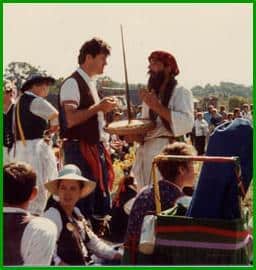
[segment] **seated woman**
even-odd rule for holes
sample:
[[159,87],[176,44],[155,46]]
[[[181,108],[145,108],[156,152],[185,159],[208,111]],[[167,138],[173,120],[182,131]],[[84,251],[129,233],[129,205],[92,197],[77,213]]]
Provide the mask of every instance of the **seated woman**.
[[93,191],[95,187],[95,183],[81,176],[81,172],[79,168],[72,164],[64,166],[57,178],[45,184],[45,186],[51,194],[58,195],[59,201],[45,212],[45,216],[54,222],[57,226],[58,233],[57,238],[57,245],[53,261],[55,265],[88,265],[94,263],[91,256],[93,253],[98,257],[110,260],[121,260],[121,254],[105,243],[96,236],[90,228],[89,224],[75,205],[79,199],[85,197]]
[[[186,186],[193,186],[195,177],[193,161],[183,161],[170,160],[166,161],[158,161],[157,166],[163,178],[164,179],[159,181],[160,196],[162,211],[173,207],[175,202],[179,197],[184,196],[182,189]],[[128,225],[124,244],[125,250],[124,264],[137,264],[138,247],[142,223],[145,215],[156,211],[154,196],[153,187],[147,187],[138,194],[132,207],[128,222]],[[164,147],[160,154],[165,155],[192,155],[196,152],[192,145],[180,142],[175,142]]]

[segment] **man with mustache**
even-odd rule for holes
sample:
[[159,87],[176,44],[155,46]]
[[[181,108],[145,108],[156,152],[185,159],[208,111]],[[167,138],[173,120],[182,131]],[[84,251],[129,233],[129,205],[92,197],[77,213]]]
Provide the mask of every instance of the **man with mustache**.
[[142,105],[142,118],[148,118],[155,122],[156,126],[155,128],[147,133],[143,141],[137,150],[135,163],[132,169],[132,172],[136,179],[139,191],[142,187],[151,184],[150,175],[153,157],[158,154],[163,147],[169,143],[173,142],[192,130],[194,120],[193,113],[193,100],[191,91],[188,90],[182,87],[177,87],[177,82],[175,78],[179,73],[179,69],[176,61],[173,55],[164,51],[153,51],[148,58],[149,62],[149,72],[148,88],[140,91],[140,96],[143,102]]

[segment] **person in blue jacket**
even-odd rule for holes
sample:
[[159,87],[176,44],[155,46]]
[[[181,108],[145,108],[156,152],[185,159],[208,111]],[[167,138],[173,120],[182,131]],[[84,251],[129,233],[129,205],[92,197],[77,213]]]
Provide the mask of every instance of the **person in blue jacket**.
[[[187,212],[187,216],[198,218],[234,219],[241,217],[239,198],[240,194],[240,191],[237,184],[237,180],[235,172],[235,165],[230,163],[205,163],[202,168],[196,188],[189,208]],[[253,129],[249,121],[244,119],[238,118],[233,121],[224,123],[217,127],[210,137],[206,155],[209,156],[238,156],[240,160],[241,172],[241,178],[245,192],[248,190],[252,177],[253,155]]]

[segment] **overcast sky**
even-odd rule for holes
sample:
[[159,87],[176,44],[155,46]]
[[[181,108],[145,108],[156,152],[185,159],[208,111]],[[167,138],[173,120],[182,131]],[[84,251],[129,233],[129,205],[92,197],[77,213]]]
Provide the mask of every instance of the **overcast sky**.
[[112,48],[111,55],[108,60],[108,65],[105,70],[105,75],[109,76],[115,81],[124,82],[124,76],[120,29],[120,24],[123,24],[129,83],[145,83],[147,79],[147,58],[151,51],[160,49],[172,52],[175,56],[181,72],[177,79],[181,85],[190,88],[196,85],[217,84],[222,81],[228,81],[252,86],[252,67],[253,63],[252,44],[252,11],[252,4],[197,4],[133,5],[121,4],[117,5],[57,4],[4,4],[4,68],[12,61],[23,61],[46,70],[49,74],[58,78],[68,76],[77,66],[77,55],[82,44],[87,40],[95,36],[102,38],[110,44]]

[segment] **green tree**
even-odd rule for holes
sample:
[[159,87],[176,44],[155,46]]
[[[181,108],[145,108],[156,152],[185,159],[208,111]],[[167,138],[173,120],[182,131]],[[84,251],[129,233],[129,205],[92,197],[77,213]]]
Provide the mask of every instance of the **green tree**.
[[50,86],[49,93],[50,94],[56,95],[58,94],[62,84],[64,80],[64,78],[60,77],[62,78],[56,79],[56,80],[55,84],[52,86]]
[[241,106],[245,103],[247,103],[247,99],[243,97],[239,96],[232,96],[231,98],[230,96],[229,103],[229,111],[233,111],[233,109],[237,107],[241,108]]
[[31,64],[24,62],[10,62],[4,72],[4,81],[5,81],[9,80],[14,82],[16,85],[17,89],[20,89],[22,85],[29,76],[36,73],[39,73],[43,75],[46,75],[46,71],[41,69],[40,67],[36,67],[31,65]]

